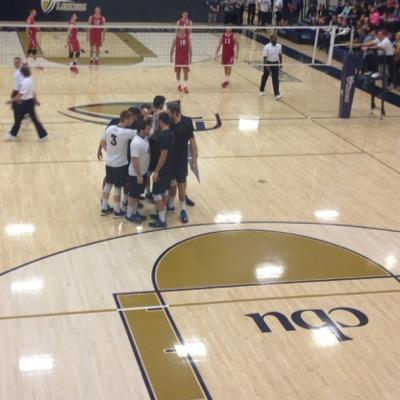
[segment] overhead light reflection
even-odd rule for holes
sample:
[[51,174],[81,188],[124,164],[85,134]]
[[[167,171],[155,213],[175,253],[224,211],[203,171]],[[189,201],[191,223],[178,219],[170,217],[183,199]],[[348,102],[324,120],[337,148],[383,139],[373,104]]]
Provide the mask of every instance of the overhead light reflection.
[[260,122],[258,117],[239,117],[239,130],[241,131],[245,131],[258,130],[259,126],[259,122]]
[[385,268],[389,269],[390,270],[394,269],[394,267],[396,267],[398,261],[396,256],[392,255],[388,255],[385,260]]
[[189,355],[194,357],[201,356],[205,356],[207,353],[206,347],[205,347],[204,343],[200,342],[191,342],[184,344],[174,345],[175,350],[178,356],[181,357],[185,357]]
[[275,264],[269,263],[263,263],[258,266],[257,266],[255,271],[257,280],[261,282],[266,280],[279,278],[283,276],[285,269],[286,268],[282,265]]
[[338,344],[338,340],[335,334],[327,327],[324,327],[319,329],[313,330],[311,331],[315,342],[316,342],[318,346],[323,347],[327,347],[332,346],[336,344]]
[[217,223],[240,223],[242,219],[242,217],[241,213],[237,212],[232,212],[234,213],[225,213],[217,214],[214,220],[216,224]]
[[10,224],[5,227],[5,231],[8,236],[31,236],[36,231],[36,227],[32,224]]
[[44,279],[42,278],[33,278],[33,279],[21,281],[16,281],[11,283],[11,292],[14,293],[35,292],[42,290],[44,286]]
[[322,220],[329,221],[337,220],[340,214],[339,213],[337,210],[318,210],[314,212],[314,216],[318,219]]
[[34,372],[49,371],[54,368],[54,357],[49,354],[42,354],[40,355],[36,355],[19,358],[19,368],[21,372]]

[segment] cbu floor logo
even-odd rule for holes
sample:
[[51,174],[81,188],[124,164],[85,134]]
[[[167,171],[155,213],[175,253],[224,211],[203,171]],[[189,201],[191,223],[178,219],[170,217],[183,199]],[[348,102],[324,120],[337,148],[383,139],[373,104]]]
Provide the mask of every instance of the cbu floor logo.
[[[275,311],[271,311],[264,314],[254,313],[246,314],[247,317],[251,318],[262,333],[271,333],[272,331],[266,320],[267,317],[273,317],[278,321],[287,332],[296,331],[296,325],[302,329],[313,330],[327,329],[336,336],[337,340],[340,342],[353,340],[353,338],[345,334],[341,329],[350,328],[357,328],[367,325],[369,321],[367,315],[359,310],[348,307],[335,307],[326,312],[321,309],[306,309],[293,312],[289,318],[283,313]],[[353,324],[350,324],[342,322],[335,317],[338,311],[349,313],[357,319],[357,323]],[[308,322],[312,318],[321,322],[317,324]]]

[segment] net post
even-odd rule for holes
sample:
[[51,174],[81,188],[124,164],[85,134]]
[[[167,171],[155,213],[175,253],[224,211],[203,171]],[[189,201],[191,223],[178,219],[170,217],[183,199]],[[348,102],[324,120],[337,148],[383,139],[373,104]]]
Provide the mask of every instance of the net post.
[[353,52],[354,40],[355,34],[355,30],[354,25],[351,29],[351,34],[350,38],[349,51],[351,53]]
[[327,64],[330,66],[332,63],[333,54],[335,42],[337,26],[332,26],[332,30],[330,40],[330,46],[329,51]]
[[313,64],[314,66],[316,53],[318,42],[320,28],[319,27],[315,27],[316,31],[314,42],[312,57],[312,66]]

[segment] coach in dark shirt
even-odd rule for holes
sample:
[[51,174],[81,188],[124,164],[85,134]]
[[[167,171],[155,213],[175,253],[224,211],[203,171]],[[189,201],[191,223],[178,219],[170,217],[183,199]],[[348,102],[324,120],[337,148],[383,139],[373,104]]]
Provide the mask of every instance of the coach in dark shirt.
[[218,14],[220,6],[220,0],[207,0],[206,2],[208,9],[208,24],[212,24],[212,25],[217,23]]

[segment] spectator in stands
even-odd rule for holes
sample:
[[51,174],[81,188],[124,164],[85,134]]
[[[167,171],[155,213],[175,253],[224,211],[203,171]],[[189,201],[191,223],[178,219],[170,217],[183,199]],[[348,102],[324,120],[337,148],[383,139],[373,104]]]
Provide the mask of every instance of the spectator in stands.
[[381,17],[377,7],[371,7],[370,9],[370,13],[369,20],[371,27],[376,28],[378,28],[380,24]]
[[224,24],[231,24],[235,25],[236,21],[235,6],[236,0],[225,0],[224,3]]
[[254,21],[256,13],[256,0],[247,0],[247,25],[254,25]]
[[396,32],[396,40],[393,46],[394,48],[394,57],[393,76],[393,82],[394,88],[398,88],[400,85],[400,32]]
[[365,58],[365,70],[368,72],[365,74],[371,75],[372,78],[377,79],[380,75],[378,69],[379,64],[383,64],[386,63],[388,70],[388,79],[387,83],[390,85],[392,82],[393,75],[394,55],[394,49],[386,31],[380,30],[377,35],[376,39],[370,42],[364,43],[362,49],[365,50],[369,48],[377,50],[377,54],[367,54]]
[[309,7],[307,13],[306,18],[311,21],[314,21],[317,14],[318,2],[318,0],[310,0],[309,5]]
[[213,25],[217,23],[218,16],[220,5],[220,0],[207,0],[206,2],[208,9],[208,24],[212,24]]
[[243,24],[243,17],[245,0],[236,0],[235,6],[236,18],[236,24],[240,26],[241,25]]
[[335,44],[343,43],[349,41],[351,33],[351,29],[350,27],[347,19],[343,19],[337,31],[335,39]]
[[352,13],[353,9],[352,3],[350,1],[346,1],[345,5],[341,13],[338,15],[338,19],[339,23],[344,19],[348,19]]
[[271,1],[269,0],[259,0],[258,3],[258,25],[261,26],[265,26],[267,23],[269,19],[269,15],[271,12]]
[[[325,24],[329,14],[325,4],[320,4],[317,14],[317,25],[323,25]],[[320,23],[323,21],[325,23]]]
[[337,16],[341,14],[343,10],[344,6],[342,4],[342,0],[338,0],[338,3],[335,9],[334,14],[335,15]]
[[281,24],[282,26],[283,16],[283,0],[275,0],[275,17],[276,25],[280,26]]

